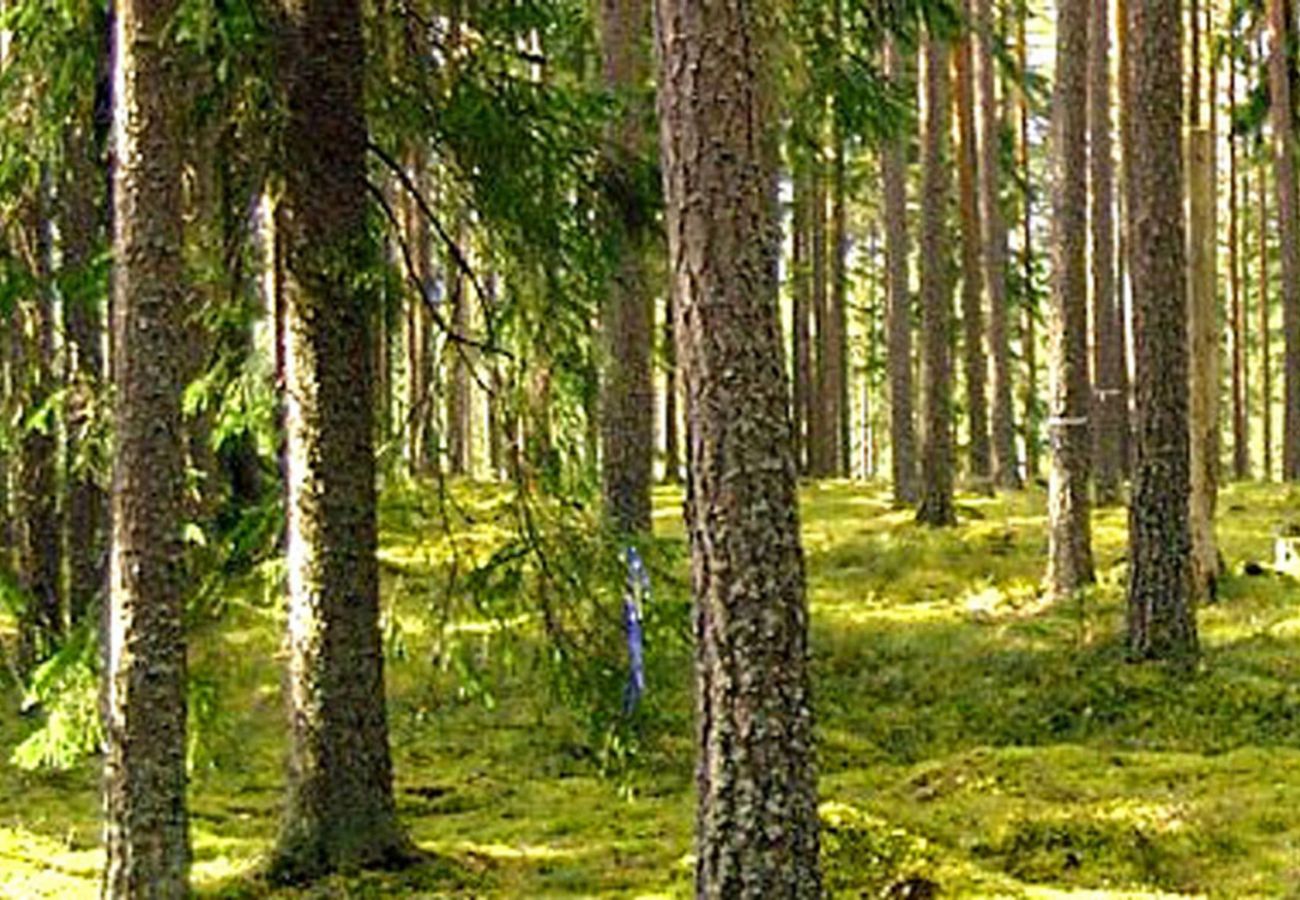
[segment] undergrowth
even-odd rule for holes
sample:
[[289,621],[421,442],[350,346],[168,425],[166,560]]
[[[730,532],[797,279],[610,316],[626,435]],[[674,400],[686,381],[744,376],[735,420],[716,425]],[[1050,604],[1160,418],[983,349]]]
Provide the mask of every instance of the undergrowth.
[[[1204,656],[1192,674],[1126,663],[1122,646],[1125,512],[1099,510],[1094,525],[1099,583],[1070,602],[1046,606],[1039,589],[1047,545],[1042,494],[960,498],[963,524],[942,532],[918,528],[882,487],[827,483],[805,488],[803,511],[811,600],[826,883],[836,896],[1288,896],[1300,874],[1300,619],[1295,582],[1268,570],[1273,541],[1300,497],[1280,486],[1238,485],[1223,492],[1219,533],[1227,571],[1216,604],[1199,610]],[[237,577],[213,614],[193,623],[191,700],[208,723],[191,761],[195,888],[205,896],[689,896],[690,890],[692,743],[686,560],[676,491],[656,496],[656,540],[643,547],[654,580],[647,618],[647,693],[631,716],[620,702],[627,675],[619,614],[622,549],[580,514],[536,515],[532,544],[518,544],[520,506],[497,489],[406,484],[387,489],[381,516],[385,640],[398,805],[413,838],[432,854],[429,863],[402,873],[341,876],[307,891],[270,891],[255,874],[276,829],[281,800],[284,734],[279,651],[283,614],[272,577]],[[100,867],[98,760],[92,756],[61,770],[20,768],[14,761],[40,762],[39,727],[56,708],[23,708],[24,695],[6,677],[0,700],[0,895],[93,897]],[[1263,575],[1242,574],[1249,561],[1265,564]]]

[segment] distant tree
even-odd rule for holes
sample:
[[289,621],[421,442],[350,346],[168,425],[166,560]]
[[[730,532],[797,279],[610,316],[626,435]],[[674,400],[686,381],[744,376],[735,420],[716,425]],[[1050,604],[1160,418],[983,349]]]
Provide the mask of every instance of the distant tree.
[[775,123],[767,29],[774,11],[766,2],[657,0],[660,122],[672,283],[679,327],[677,339],[686,388],[690,477],[686,510],[692,557],[698,734],[695,896],[816,898],[822,896],[807,638],[808,624],[788,402],[777,308],[777,222]]
[[619,98],[620,110],[607,138],[604,167],[617,257],[615,271],[601,313],[601,330],[605,344],[601,403],[602,477],[607,516],[624,532],[649,532],[651,527],[651,498],[654,440],[654,414],[651,352],[654,312],[648,259],[654,234],[653,198],[647,195],[649,139],[644,94],[650,67],[650,21],[648,0],[602,0],[601,39],[604,85]]
[[1300,221],[1297,217],[1296,145],[1291,78],[1290,48],[1293,41],[1292,11],[1287,0],[1268,0],[1267,7],[1271,47],[1268,65],[1276,195],[1277,199],[1282,293],[1284,348],[1283,478],[1287,481],[1300,480]]
[[1131,272],[1135,315],[1136,399],[1136,456],[1129,521],[1128,641],[1131,655],[1138,659],[1187,659],[1197,651],[1197,638],[1191,591],[1189,505],[1188,361],[1182,130],[1182,12],[1179,0],[1128,0],[1129,96],[1144,98],[1130,110],[1130,145],[1125,148],[1133,207],[1131,211]]
[[[881,171],[885,227],[885,236],[888,351],[886,361],[890,396],[892,475],[894,495],[898,502],[915,503],[918,496],[913,415],[912,306],[909,279],[906,182],[907,178],[908,136],[906,129],[900,129],[898,133],[888,138],[881,152]],[[896,39],[890,37],[884,46],[886,75],[898,85],[904,80],[904,67]]]
[[186,662],[184,637],[181,526],[184,493],[180,403],[184,323],[190,300],[182,280],[181,138],[175,88],[181,78],[174,43],[167,38],[178,4],[173,0],[119,0],[116,5],[115,149],[114,184],[113,362],[115,438],[106,687],[105,832],[107,855],[103,891],[106,897],[181,897],[187,894],[190,857],[186,803]]
[[921,493],[916,520],[934,527],[956,524],[953,496],[952,349],[952,275],[948,253],[947,226],[952,184],[946,149],[949,126],[948,93],[950,45],[942,38],[930,33],[924,41],[922,51],[922,75],[925,117],[922,132],[921,156],[922,178],[920,257],[920,290],[922,310],[922,371],[923,421],[921,467]]
[[[983,280],[980,203],[977,172],[978,164],[972,42],[975,37],[963,33],[957,40],[954,51],[957,125],[957,162],[960,230],[961,277],[962,357],[966,396],[966,409],[969,433],[968,456],[969,474],[974,484],[985,490],[990,486],[991,460],[987,395],[988,356],[984,345]],[[971,0],[962,0],[967,16],[973,13]]]
[[1048,590],[1054,595],[1069,594],[1094,580],[1091,541],[1089,482],[1091,454],[1089,416],[1091,412],[1087,325],[1087,290],[1085,272],[1087,199],[1087,127],[1088,0],[1059,0],[1057,8],[1056,70],[1051,152],[1053,164],[1053,289],[1051,327],[1051,476],[1049,484],[1049,539]]
[[282,49],[287,115],[283,137],[286,375],[289,704],[291,735],[288,802],[270,871],[279,879],[306,879],[341,868],[385,866],[409,859],[410,846],[398,823],[392,789],[379,622],[371,331],[373,323],[365,278],[375,261],[367,226],[366,167],[367,132],[362,110],[363,54],[360,4],[354,0],[284,0]]

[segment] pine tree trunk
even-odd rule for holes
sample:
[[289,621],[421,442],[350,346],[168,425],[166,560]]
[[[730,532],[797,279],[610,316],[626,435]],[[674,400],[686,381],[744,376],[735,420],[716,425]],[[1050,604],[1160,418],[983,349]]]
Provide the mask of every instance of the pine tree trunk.
[[[1247,390],[1249,375],[1247,363],[1247,322],[1242,277],[1242,240],[1240,176],[1236,135],[1230,124],[1227,137],[1229,152],[1228,248],[1229,258],[1229,296],[1230,312],[1232,424],[1233,430],[1233,474],[1238,481],[1248,479],[1250,472],[1250,459]],[[1229,53],[1227,61],[1229,79],[1228,100],[1230,110],[1237,102],[1237,60]],[[1233,28],[1230,20],[1227,27],[1231,40]]]
[[1267,173],[1266,167],[1261,166],[1258,175],[1259,232],[1258,237],[1259,300],[1258,304],[1261,382],[1261,404],[1263,459],[1262,480],[1270,481],[1273,474],[1273,439],[1272,416],[1273,396],[1271,346],[1271,328],[1269,303],[1269,279]]
[[[961,290],[963,369],[969,432],[969,476],[976,489],[986,490],[990,486],[991,460],[986,389],[988,358],[985,351],[982,303],[982,267],[980,211],[977,183],[977,159],[972,36],[964,34],[957,41],[954,54],[956,95],[959,209],[960,214]],[[971,13],[971,0],[962,0],[966,13]]]
[[688,400],[690,486],[687,501],[695,608],[698,743],[695,895],[702,898],[747,897],[816,898],[822,896],[807,640],[807,616],[793,454],[777,307],[778,220],[775,199],[774,111],[768,94],[773,76],[759,24],[770,21],[768,5],[742,0],[703,4],[688,0],[658,0],[659,101],[672,282],[678,313],[678,344]]
[[[894,499],[902,503],[914,503],[918,500],[913,413],[912,349],[912,304],[909,282],[906,182],[907,170],[908,136],[901,132],[887,140],[881,152],[881,170],[885,226],[888,353],[887,364],[890,395],[890,434]],[[896,85],[904,80],[904,67],[896,40],[888,37],[885,49],[887,75]]]
[[[1030,112],[1025,88],[1023,84],[1019,93],[1019,135],[1018,146],[1020,175],[1024,189],[1024,205],[1021,238],[1022,249],[1023,313],[1021,336],[1021,345],[1025,369],[1025,380],[1023,396],[1024,414],[1023,432],[1025,445],[1026,479],[1031,482],[1039,480],[1041,468],[1037,423],[1038,378],[1036,325],[1037,305],[1033,298],[1034,252],[1033,247],[1032,182],[1030,160]],[[1027,11],[1022,8],[1017,12],[1017,59],[1021,73],[1027,73],[1028,59],[1026,32]]]
[[[664,478],[667,483],[674,484],[681,479],[681,467],[678,402],[679,392],[675,331],[675,305],[670,290],[665,299],[664,326],[664,354],[665,377],[664,400],[664,431],[665,453]],[[796,450],[796,460],[799,458]]]
[[1130,80],[1127,69],[1129,57],[1128,22],[1128,0],[1114,0],[1118,81],[1116,86],[1119,145],[1119,174],[1118,197],[1120,212],[1118,221],[1116,303],[1121,332],[1121,363],[1115,373],[1123,418],[1121,426],[1121,463],[1123,476],[1132,476],[1135,452],[1133,380],[1129,370],[1129,361],[1134,344],[1132,300],[1132,217],[1133,201],[1129,154],[1133,145],[1131,134],[1131,109]]
[[301,880],[335,870],[397,863],[408,858],[409,847],[396,819],[388,741],[379,622],[370,301],[357,287],[356,274],[374,263],[366,222],[365,162],[366,128],[362,110],[363,53],[360,5],[354,0],[284,0],[284,48],[288,116],[284,128],[284,241],[286,268],[287,538],[289,601],[289,696],[291,735],[288,801],[271,867],[274,878]]
[[1300,223],[1297,219],[1297,189],[1293,106],[1287,48],[1292,40],[1291,9],[1286,0],[1267,0],[1272,50],[1269,59],[1269,78],[1281,264],[1284,353],[1283,477],[1287,481],[1300,480]]
[[[471,475],[473,439],[473,394],[471,368],[471,350],[464,344],[453,340],[443,343],[444,353],[450,355],[449,389],[446,432],[450,472],[456,475]],[[450,251],[444,263],[450,290],[450,308],[453,330],[456,335],[467,336],[471,334],[471,304],[465,276]],[[466,226],[464,212],[457,210],[454,237],[460,247],[466,246]],[[431,411],[434,407],[432,401],[429,405]]]
[[[827,311],[828,332],[825,347],[827,353],[825,403],[828,418],[831,474],[841,477],[849,476],[850,419],[847,329],[849,239],[847,225],[847,166],[845,141],[837,117],[833,124],[833,156],[831,166],[831,242],[829,307]],[[836,0],[837,19],[838,13],[840,0]]]
[[1001,143],[1002,123],[999,119],[994,57],[995,25],[990,0],[976,0],[975,14],[978,27],[979,141],[979,159],[983,277],[989,305],[989,346],[992,363],[991,395],[992,475],[994,486],[1005,489],[1018,489],[1021,485],[1016,449],[1009,338],[1006,275],[1008,261],[1007,230],[1001,195]]
[[[820,147],[817,147],[810,165],[810,220],[811,236],[810,247],[811,295],[810,302],[814,331],[811,347],[812,363],[808,426],[810,474],[820,479],[833,476],[835,424],[829,388],[831,379],[830,318],[828,280],[826,171],[820,159]],[[817,132],[817,141],[821,140],[820,128]]]
[[[102,551],[108,519],[106,494],[97,481],[89,442],[93,404],[103,384],[102,322],[94,290],[65,290],[63,313],[69,376],[66,429],[66,448],[68,595],[69,618],[74,625],[82,620],[105,585]],[[61,224],[64,271],[72,275],[71,284],[88,285],[87,274],[92,264],[103,222],[95,198],[102,195],[103,185],[91,144],[91,110],[88,102],[77,124],[69,129],[66,136],[68,171],[64,184]]]
[[1123,333],[1122,306],[1116,287],[1115,258],[1113,168],[1111,126],[1109,0],[1092,0],[1088,52],[1088,140],[1090,160],[1092,251],[1091,257],[1094,334],[1093,343],[1095,383],[1095,469],[1098,504],[1108,505],[1120,502],[1123,473],[1124,432],[1127,428],[1127,400],[1124,389],[1125,350]]
[[181,137],[173,87],[181,81],[171,42],[165,39],[177,7],[175,0],[120,0],[116,3],[114,129],[114,328],[115,437],[106,690],[105,831],[107,866],[103,884],[104,897],[186,896],[190,856],[186,802],[186,664],[183,621],[181,521],[184,499],[180,402],[187,295],[182,282]]
[[1091,446],[1086,265],[1087,173],[1087,81],[1089,0],[1059,0],[1057,10],[1056,76],[1053,112],[1053,287],[1051,329],[1051,399],[1049,429],[1052,450],[1048,508],[1050,536],[1047,588],[1053,596],[1067,596],[1093,581],[1089,486]]
[[924,40],[922,66],[925,95],[925,117],[921,147],[922,193],[920,255],[921,264],[923,420],[921,467],[921,494],[916,521],[936,527],[956,524],[953,496],[952,349],[952,280],[948,249],[947,219],[952,185],[946,149],[948,118],[949,45],[931,34]]
[[813,429],[812,418],[813,388],[810,319],[812,312],[812,223],[812,179],[808,164],[801,151],[795,151],[793,182],[792,263],[792,329],[793,389],[792,393],[793,445],[796,463],[802,475],[813,471]]
[[1129,523],[1128,642],[1133,658],[1186,660],[1196,653],[1197,641],[1191,586],[1188,510],[1189,483],[1187,302],[1183,214],[1181,12],[1179,0],[1128,0],[1129,97],[1142,99],[1131,107],[1130,144],[1125,148],[1131,189],[1131,271],[1135,319],[1136,393],[1136,457]]
[[605,161],[613,219],[610,226],[618,241],[616,269],[601,314],[606,357],[601,400],[602,479],[606,514],[620,531],[649,533],[651,526],[651,485],[653,474],[654,414],[651,352],[654,311],[648,263],[654,216],[640,183],[650,136],[642,125],[646,119],[642,94],[649,72],[649,7],[646,0],[602,0],[602,51],[605,88],[621,100],[620,115],[607,138]]

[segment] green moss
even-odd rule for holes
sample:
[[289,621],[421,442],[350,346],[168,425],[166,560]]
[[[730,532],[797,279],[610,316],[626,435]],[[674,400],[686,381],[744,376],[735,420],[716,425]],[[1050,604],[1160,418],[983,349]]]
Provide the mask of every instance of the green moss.
[[[1093,523],[1100,583],[1078,600],[1052,607],[1040,595],[1046,535],[1041,491],[997,499],[963,496],[964,522],[950,531],[918,529],[882,488],[828,483],[806,487],[803,508],[811,602],[827,884],[840,896],[871,896],[937,887],[944,896],[1269,896],[1286,894],[1300,874],[1300,820],[1289,813],[1300,805],[1300,593],[1290,577],[1242,575],[1245,561],[1270,562],[1274,537],[1298,499],[1282,488],[1244,485],[1223,492],[1220,535],[1227,568],[1217,603],[1200,610],[1205,659],[1191,676],[1123,659],[1124,510],[1101,510]],[[277,830],[283,762],[279,603],[256,584],[239,588],[221,622],[204,626],[193,638],[192,663],[219,710],[201,733],[191,792],[196,885],[202,895],[226,897],[557,896],[685,897],[690,893],[692,743],[689,670],[679,658],[655,674],[656,728],[617,780],[604,778],[589,722],[561,704],[536,654],[536,620],[524,606],[505,616],[448,600],[447,573],[487,558],[509,532],[504,493],[455,483],[443,499],[431,486],[400,484],[387,490],[382,516],[390,713],[400,813],[428,860],[404,872],[340,876],[309,889],[273,891],[257,878],[258,867]],[[95,897],[100,864],[96,760],[68,772],[36,773],[0,768],[0,896]],[[681,550],[680,492],[657,491],[656,532]],[[0,744],[6,756],[33,729],[32,721],[0,715]],[[671,558],[677,587],[687,579],[682,552]],[[455,542],[442,533],[444,509],[457,525]],[[19,699],[6,685],[2,701],[13,711]]]

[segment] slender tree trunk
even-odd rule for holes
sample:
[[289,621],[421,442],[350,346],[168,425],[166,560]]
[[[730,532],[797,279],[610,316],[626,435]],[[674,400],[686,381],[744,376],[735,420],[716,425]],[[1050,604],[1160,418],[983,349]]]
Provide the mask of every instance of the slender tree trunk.
[[1269,79],[1281,265],[1284,344],[1284,399],[1283,478],[1287,481],[1300,480],[1300,223],[1297,219],[1297,191],[1294,126],[1294,108],[1292,99],[1288,47],[1292,39],[1291,9],[1286,0],[1268,0],[1268,9],[1271,49],[1269,60]]
[[363,52],[360,4],[354,0],[284,0],[283,54],[288,114],[284,129],[284,242],[286,269],[287,513],[289,692],[291,736],[288,801],[270,871],[276,879],[304,880],[333,870],[390,864],[408,859],[409,846],[396,819],[388,743],[379,621],[370,302],[357,288],[355,273],[369,265],[373,253],[366,227],[365,159],[366,127],[362,111]]
[[[833,155],[831,165],[831,242],[829,306],[827,313],[828,332],[825,347],[827,356],[824,404],[828,414],[831,473],[840,477],[849,476],[850,420],[847,326],[849,240],[847,222],[847,166],[845,141],[837,116],[833,123]],[[836,18],[839,19],[839,7],[843,0],[836,0]]]
[[1088,368],[1086,254],[1087,171],[1086,158],[1089,0],[1059,0],[1057,16],[1056,79],[1053,113],[1053,293],[1051,327],[1051,402],[1049,428],[1052,450],[1051,476],[1049,484],[1049,541],[1048,590],[1054,596],[1067,596],[1094,580],[1091,541],[1089,485],[1091,448],[1090,433],[1090,382]]
[[1119,502],[1123,475],[1124,431],[1127,426],[1127,401],[1123,389],[1123,370],[1126,366],[1121,304],[1116,289],[1114,243],[1114,205],[1111,124],[1109,0],[1092,0],[1088,52],[1088,140],[1090,160],[1092,251],[1093,342],[1095,385],[1095,464],[1098,504],[1108,505]]
[[[832,405],[830,399],[831,367],[830,302],[827,273],[827,219],[826,174],[818,149],[810,165],[811,291],[810,303],[813,321],[815,342],[812,346],[812,364],[808,427],[810,472],[814,477],[825,478],[834,475],[834,442],[836,430]],[[816,139],[821,140],[820,127]]]
[[1272,417],[1273,397],[1271,347],[1271,328],[1269,302],[1269,282],[1267,169],[1261,165],[1258,176],[1259,233],[1258,237],[1259,299],[1259,329],[1261,382],[1261,405],[1263,456],[1262,480],[1269,481],[1273,473],[1273,438]]
[[777,240],[773,106],[764,28],[771,7],[746,0],[702,4],[688,0],[658,0],[659,100],[672,281],[678,308],[678,341],[688,400],[690,486],[687,501],[695,608],[698,744],[695,894],[702,898],[745,897],[815,898],[822,896],[811,705],[807,664],[807,615],[789,415],[777,310]]
[[794,455],[801,474],[809,474],[813,468],[813,434],[812,415],[813,387],[810,319],[812,311],[812,181],[809,165],[800,151],[796,151],[793,182],[792,263],[792,330],[793,387],[792,398]]
[[653,476],[654,414],[651,356],[654,310],[647,262],[654,220],[649,199],[639,187],[650,135],[646,133],[643,94],[649,72],[649,5],[647,0],[602,0],[602,50],[605,87],[621,99],[620,115],[607,139],[605,155],[614,220],[611,224],[618,243],[616,270],[601,313],[605,348],[605,367],[601,402],[602,476],[606,514],[621,531],[649,533],[651,527],[651,484]]
[[[1235,132],[1230,121],[1227,138],[1229,151],[1229,174],[1228,229],[1230,326],[1232,368],[1231,379],[1233,442],[1233,474],[1238,481],[1248,479],[1250,472],[1249,428],[1247,405],[1247,387],[1249,380],[1247,361],[1247,325],[1245,301],[1243,296],[1241,238],[1238,150]],[[1237,104],[1236,60],[1231,52],[1227,55],[1228,76],[1228,101],[1230,110]],[[1229,10],[1228,34],[1230,40],[1236,40]]]
[[[888,353],[887,364],[890,394],[892,478],[895,500],[902,503],[914,503],[918,500],[913,415],[912,345],[912,306],[909,279],[906,187],[908,136],[901,132],[887,139],[881,153],[881,167],[885,228]],[[885,49],[887,76],[897,84],[904,79],[904,65],[895,39],[888,37]]]
[[[107,522],[107,504],[104,490],[97,481],[89,433],[92,424],[93,406],[103,380],[102,323],[95,289],[65,290],[63,305],[69,391],[67,405],[66,448],[68,591],[70,621],[75,624],[82,620],[104,586],[103,545]],[[91,111],[88,103],[77,124],[69,129],[66,139],[68,174],[64,184],[61,225],[64,270],[72,275],[71,284],[87,285],[103,220],[96,206],[96,197],[102,195],[102,183],[91,145]]]
[[1121,427],[1121,465],[1124,476],[1132,475],[1135,451],[1133,392],[1133,380],[1130,373],[1130,361],[1133,347],[1132,274],[1132,217],[1133,201],[1129,154],[1133,145],[1131,134],[1131,97],[1128,70],[1129,51],[1128,28],[1128,0],[1115,0],[1116,45],[1118,66],[1117,111],[1119,138],[1119,182],[1118,197],[1120,210],[1117,258],[1116,303],[1121,332],[1121,364],[1113,374],[1118,377],[1119,403],[1123,416]]
[[1197,640],[1191,586],[1188,510],[1189,483],[1187,303],[1183,213],[1181,11],[1179,0],[1129,0],[1129,95],[1143,99],[1131,109],[1130,144],[1126,147],[1132,200],[1131,267],[1135,315],[1136,396],[1136,458],[1129,524],[1128,640],[1131,654],[1138,659],[1186,659],[1196,654]]
[[[1022,226],[1023,321],[1021,343],[1025,369],[1024,404],[1024,436],[1027,480],[1036,481],[1041,470],[1039,444],[1037,431],[1038,415],[1037,411],[1038,383],[1036,319],[1037,309],[1033,294],[1034,261],[1033,244],[1032,185],[1030,159],[1030,112],[1025,88],[1023,84],[1019,93],[1019,165],[1024,192],[1024,212]],[[1026,34],[1026,12],[1023,8],[1017,15],[1017,57],[1022,77],[1028,72],[1028,58]]]
[[[681,472],[678,401],[679,393],[675,330],[675,304],[670,290],[665,300],[664,327],[664,338],[665,391],[664,399],[665,482],[676,483],[680,480]],[[796,418],[796,435],[798,418]]]
[[[981,262],[980,208],[977,185],[977,159],[972,36],[963,34],[954,47],[958,144],[958,178],[961,245],[961,300],[963,335],[963,370],[969,431],[969,476],[978,488],[987,489],[990,483],[991,463],[986,387],[988,358],[985,351],[982,303],[983,272]],[[971,13],[971,0],[963,0],[967,14]]]
[[177,7],[176,0],[117,0],[116,27],[114,214],[115,435],[107,672],[107,750],[105,758],[105,819],[106,869],[102,888],[105,897],[185,897],[190,859],[186,805],[186,726],[181,519],[184,500],[180,401],[187,293],[182,283],[181,136],[173,89],[181,81],[171,41],[165,39]]
[[975,15],[978,29],[979,135],[979,159],[983,279],[989,305],[989,344],[992,367],[991,392],[992,476],[995,487],[1017,490],[1021,485],[1016,450],[1008,322],[1006,271],[1008,258],[1007,231],[1001,196],[1001,123],[999,119],[994,58],[994,20],[990,0],[976,0]]
[[925,95],[925,119],[921,147],[922,185],[921,236],[920,240],[924,402],[921,467],[921,496],[916,520],[934,527],[956,524],[953,496],[952,373],[952,286],[946,225],[951,191],[951,177],[947,157],[949,59],[951,52],[948,44],[930,34],[924,41],[922,70]]
[[[473,397],[470,351],[466,344],[451,340],[443,344],[445,354],[449,354],[449,388],[446,431],[450,471],[457,476],[471,474],[473,438]],[[449,286],[452,327],[456,335],[467,336],[471,333],[471,304],[465,276],[449,252],[444,264]],[[457,209],[454,236],[459,246],[465,247],[466,229],[464,212]]]

